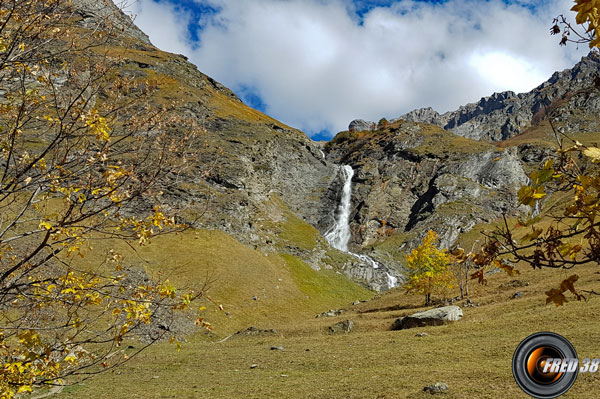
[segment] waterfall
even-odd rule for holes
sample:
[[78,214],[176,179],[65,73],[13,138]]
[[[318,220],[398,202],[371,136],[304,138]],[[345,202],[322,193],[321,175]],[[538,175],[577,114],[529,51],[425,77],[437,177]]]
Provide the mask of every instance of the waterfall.
[[367,255],[354,253],[348,250],[348,244],[351,237],[349,222],[350,222],[352,181],[354,174],[352,167],[348,165],[344,165],[341,169],[344,183],[341,200],[337,212],[334,226],[324,235],[327,240],[334,248],[347,253],[359,259],[363,262],[369,265],[374,269],[384,271],[388,288],[392,288],[398,285],[398,278],[392,275],[378,262]]
[[344,165],[342,168],[342,172],[344,179],[344,183],[341,201],[339,207],[335,223],[332,229],[324,235],[325,237],[333,247],[344,252],[348,252],[348,244],[351,235],[350,233],[349,222],[351,206],[351,181],[354,174],[352,167],[348,165]]
[[392,288],[397,286],[398,284],[398,278],[386,272],[387,282],[389,287]]

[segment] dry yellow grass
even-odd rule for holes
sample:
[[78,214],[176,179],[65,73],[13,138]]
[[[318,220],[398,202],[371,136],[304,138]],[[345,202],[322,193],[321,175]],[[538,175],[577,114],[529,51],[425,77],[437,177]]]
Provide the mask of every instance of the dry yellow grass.
[[[234,337],[222,343],[208,342],[200,335],[191,338],[179,354],[172,344],[159,344],[131,361],[127,367],[65,390],[59,398],[201,398],[424,398],[430,395],[421,392],[424,386],[439,381],[447,382],[451,389],[445,398],[525,398],[513,379],[510,366],[513,352],[520,341],[530,334],[542,330],[554,331],[565,336],[573,343],[580,357],[600,357],[600,335],[596,334],[598,326],[597,315],[600,310],[600,298],[591,298],[589,302],[570,301],[566,306],[545,305],[544,290],[557,284],[572,272],[549,270],[535,270],[521,266],[518,280],[530,284],[523,287],[510,287],[512,278],[504,274],[491,275],[487,286],[473,286],[472,301],[480,306],[464,308],[464,317],[462,321],[444,326],[400,331],[388,331],[395,318],[420,310],[422,297],[404,294],[401,288],[354,307],[347,303],[348,312],[335,318],[316,318],[312,315],[300,314],[294,318],[263,318],[259,328],[277,328],[279,334],[250,337]],[[598,387],[600,373],[581,375],[565,398],[590,398]],[[577,270],[581,277],[578,285],[580,289],[598,287],[597,265],[587,265]],[[344,335],[330,335],[325,331],[327,326],[344,319],[353,319],[356,327],[354,332]],[[523,291],[523,297],[516,299],[509,299],[517,291]],[[271,346],[284,346],[284,351],[269,350]],[[429,333],[424,337],[414,337],[420,330]],[[251,364],[258,364],[258,368],[250,369]]]

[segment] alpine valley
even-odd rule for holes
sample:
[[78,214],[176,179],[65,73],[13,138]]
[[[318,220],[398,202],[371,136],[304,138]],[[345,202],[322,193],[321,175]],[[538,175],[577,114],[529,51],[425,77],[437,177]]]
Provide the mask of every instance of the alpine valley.
[[[544,304],[544,288],[561,280],[560,272],[523,269],[517,279],[498,272],[486,287],[472,284],[471,301],[462,303],[463,321],[421,329],[427,336],[415,337],[416,330],[389,331],[395,319],[421,310],[423,297],[404,294],[406,256],[431,229],[439,234],[442,248],[471,248],[506,215],[511,220],[534,213],[541,215],[561,199],[549,198],[539,210],[518,205],[517,190],[528,181],[529,173],[555,153],[555,139],[550,125],[583,143],[600,142],[600,55],[593,51],[570,69],[554,73],[547,81],[528,93],[498,92],[443,115],[430,108],[418,109],[371,130],[372,122],[357,120],[328,142],[315,142],[301,132],[247,106],[233,92],[200,71],[183,56],[161,51],[116,7],[91,0],[73,0],[81,27],[93,26],[94,20],[108,16],[124,31],[119,44],[98,50],[119,58],[119,75],[155,81],[158,89],[152,100],[157,105],[176,100],[179,114],[195,120],[204,130],[199,157],[182,178],[164,185],[165,208],[184,209],[177,217],[192,228],[180,234],[154,237],[150,245],[134,250],[124,245],[120,248],[130,268],[143,268],[148,274],[163,273],[177,286],[198,286],[209,280],[206,317],[214,330],[191,333],[180,354],[166,343],[152,347],[115,374],[102,376],[64,390],[57,398],[111,397],[178,398],[215,397],[379,398],[424,397],[423,386],[442,380],[449,385],[448,398],[522,397],[510,374],[511,352],[533,327],[565,332],[578,325],[569,337],[585,356],[597,355],[600,339],[588,317],[599,310],[598,299],[555,309]],[[582,397],[598,382],[595,375],[585,374],[568,397]],[[592,268],[581,274],[581,287],[592,286],[597,279]]]

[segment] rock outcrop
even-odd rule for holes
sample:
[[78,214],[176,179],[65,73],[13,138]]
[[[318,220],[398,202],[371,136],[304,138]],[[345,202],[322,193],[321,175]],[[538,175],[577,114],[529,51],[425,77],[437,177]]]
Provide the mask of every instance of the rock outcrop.
[[349,131],[367,131],[374,130],[375,126],[375,122],[362,120],[363,119],[357,119],[350,122],[349,127],[348,126]]
[[451,247],[460,234],[469,230],[479,223],[489,222],[504,213],[513,213],[519,210],[516,198],[517,189],[528,181],[521,160],[521,155],[516,147],[504,149],[482,142],[462,138],[433,125],[398,120],[386,129],[364,136],[348,133],[342,133],[326,146],[330,158],[339,163],[351,165],[354,169],[351,226],[352,235],[351,246],[354,250],[372,251],[369,255],[386,264],[404,259],[400,253],[395,261],[377,245],[381,242],[389,239],[398,241],[398,247],[406,242],[405,251],[416,245],[428,229],[433,229],[440,235],[442,247]]
[[572,68],[559,72],[555,72],[549,80],[527,93],[514,94],[511,90],[482,98],[477,102],[462,106],[457,110],[440,114],[431,108],[423,108],[412,111],[398,118],[418,122],[423,122],[435,124],[458,135],[478,140],[500,141],[515,136],[536,123],[547,111],[563,103],[567,103],[569,112],[581,113],[576,123],[566,123],[567,119],[574,121],[571,116],[559,117],[557,122],[565,122],[563,128],[568,132],[599,131],[600,124],[595,116],[600,110],[600,96],[595,88],[598,84],[598,78],[600,71],[600,53],[593,51]]
[[328,329],[329,333],[333,334],[348,333],[353,331],[354,327],[354,322],[351,320],[346,320],[341,322],[340,322],[328,327]]
[[145,45],[151,45],[150,41],[147,35],[143,32],[133,23],[132,18],[121,11],[112,0],[71,0],[72,6],[76,15],[80,17],[79,25],[88,28],[96,28],[99,24],[121,34],[129,37]]

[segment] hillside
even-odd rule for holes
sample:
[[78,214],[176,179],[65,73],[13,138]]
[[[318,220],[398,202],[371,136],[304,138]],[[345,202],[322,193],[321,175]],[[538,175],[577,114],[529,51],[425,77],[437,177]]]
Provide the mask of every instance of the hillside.
[[[518,218],[535,212],[543,219],[550,208],[564,210],[565,198],[551,195],[535,210],[519,205],[516,191],[529,181],[529,173],[553,155],[555,139],[551,123],[572,139],[587,144],[600,142],[600,91],[596,77],[600,71],[600,56],[595,51],[569,70],[558,72],[530,93],[498,93],[443,115],[429,108],[412,111],[376,130],[353,128],[337,134],[329,143],[316,143],[300,131],[247,106],[232,91],[197,69],[185,56],[160,51],[112,2],[104,6],[92,0],[73,0],[73,25],[85,32],[102,18],[113,22],[121,36],[90,48],[86,56],[105,58],[117,66],[109,72],[156,88],[147,99],[152,111],[168,107],[203,129],[196,156],[181,174],[167,175],[160,183],[161,205],[189,228],[175,234],[157,235],[145,247],[94,236],[90,241],[89,257],[67,261],[69,267],[104,269],[103,254],[115,248],[132,279],[132,288],[160,275],[182,289],[205,287],[205,295],[199,299],[202,317],[213,326],[211,331],[193,327],[189,320],[173,323],[186,334],[182,352],[161,341],[131,360],[129,365],[59,392],[57,398],[168,397],[194,398],[198,397],[415,398],[430,397],[422,388],[441,380],[451,385],[447,398],[523,397],[511,376],[510,359],[517,344],[533,330],[552,330],[566,334],[586,356],[596,356],[595,320],[592,316],[600,306],[598,301],[570,303],[558,309],[545,305],[545,290],[560,283],[570,271],[534,270],[519,264],[520,276],[490,273],[488,286],[472,285],[470,300],[458,299],[452,290],[434,305],[454,303],[465,309],[463,321],[415,330],[390,331],[395,319],[423,310],[421,295],[407,295],[404,289],[406,255],[416,247],[428,230],[436,230],[443,248],[470,247],[483,240],[481,231],[493,228],[504,215],[516,225]],[[587,264],[580,270],[580,289],[593,289],[598,281],[596,266]],[[568,396],[584,398],[597,382],[597,374],[586,374]],[[336,323],[353,320],[354,330],[340,334],[331,330]],[[141,200],[121,211],[126,214],[137,214],[149,207]],[[183,134],[190,125],[179,123],[164,128],[173,136]],[[144,342],[131,339],[119,351],[130,354]],[[44,233],[44,221],[33,220]],[[58,88],[69,90],[68,78]]]
[[[570,302],[561,308],[545,305],[544,289],[560,280],[562,273],[551,270],[539,271],[524,268],[518,279],[501,274],[490,276],[489,286],[475,288],[471,298],[474,306],[463,306],[464,316],[462,320],[449,325],[394,331],[389,329],[396,318],[422,310],[422,297],[406,296],[402,290],[392,291],[370,301],[354,306],[348,303],[344,307],[348,312],[336,317],[299,319],[283,323],[275,321],[258,325],[261,329],[276,329],[277,333],[235,336],[222,343],[209,343],[194,336],[179,354],[170,345],[162,344],[144,353],[117,374],[103,375],[77,386],[66,388],[59,397],[69,399],[127,397],[156,399],[173,397],[190,398],[209,396],[216,398],[246,397],[257,398],[387,398],[432,398],[431,394],[423,392],[423,387],[441,380],[449,385],[447,394],[432,396],[447,398],[521,398],[525,397],[514,381],[510,364],[513,353],[519,342],[534,331],[551,330],[568,337],[581,356],[597,357],[600,341],[596,333],[597,323],[592,315],[600,310],[600,302],[596,299],[586,302]],[[598,374],[581,374],[565,398],[588,398],[598,385]],[[328,334],[328,326],[349,319],[353,320],[355,326],[351,334]],[[581,289],[596,287],[598,279],[593,266],[581,272]],[[518,291],[522,295],[516,299],[511,299]],[[284,350],[270,350],[281,346]],[[416,333],[429,334],[420,337]]]
[[[432,228],[440,234],[443,246],[470,245],[479,230],[505,213],[513,215],[528,213],[526,207],[517,207],[516,190],[527,181],[527,174],[552,153],[553,137],[548,121],[550,112],[558,129],[589,142],[595,139],[598,128],[596,110],[598,96],[594,77],[599,68],[600,58],[592,52],[572,69],[556,73],[546,82],[527,94],[500,93],[442,115],[427,109],[413,111],[380,130],[343,132],[324,146],[311,140],[304,134],[246,106],[228,89],[202,73],[182,56],[165,53],[153,47],[144,35],[116,8],[117,23],[124,26],[122,41],[95,51],[122,58],[120,72],[157,82],[158,90],[152,101],[158,105],[176,100],[180,113],[193,119],[205,129],[204,144],[196,165],[174,185],[166,187],[164,197],[168,203],[183,209],[179,217],[197,229],[215,231],[216,237],[226,237],[221,232],[257,253],[299,260],[317,272],[328,270],[339,271],[363,286],[377,290],[385,290],[402,277],[405,254],[418,243],[425,231]],[[350,254],[335,248],[323,237],[337,225],[344,184],[343,164],[353,168],[348,214]],[[85,10],[80,25],[105,15],[83,1],[75,5]]]

